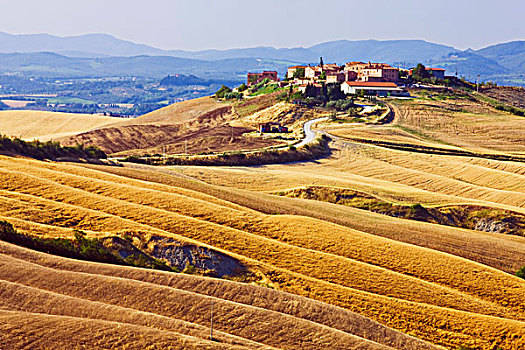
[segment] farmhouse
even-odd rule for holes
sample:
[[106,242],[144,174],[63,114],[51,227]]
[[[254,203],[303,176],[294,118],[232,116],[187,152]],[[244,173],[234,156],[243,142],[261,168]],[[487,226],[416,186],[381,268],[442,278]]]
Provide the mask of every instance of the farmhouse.
[[354,71],[338,71],[340,72],[336,72],[328,73],[326,75],[326,83],[341,83],[345,81],[353,81],[357,79],[357,73]]
[[[385,63],[372,63],[370,62],[366,63],[358,61],[353,61],[345,64],[345,71],[351,71],[357,73],[357,78],[356,80],[360,81],[383,82],[397,82],[399,79],[399,70]],[[353,79],[346,79],[349,80],[355,80]]]
[[314,83],[309,83],[301,85],[298,87],[298,91],[304,94],[305,93],[308,91],[312,94],[315,95],[319,95],[321,92],[323,86],[322,84]]
[[322,66],[322,70],[328,74],[328,73],[332,73],[339,72],[342,70],[342,67],[334,63],[332,64],[325,64]]
[[[376,63],[356,61],[346,63],[343,67],[336,64],[321,64],[314,66],[310,65],[306,66],[293,66],[288,68],[287,75],[287,79],[293,80],[292,84],[299,87],[299,91],[305,92],[308,86],[310,92],[314,89],[321,89],[316,85],[321,83],[332,84],[341,84],[345,82],[355,81],[366,82],[389,82],[394,83],[399,80],[399,69],[391,66],[385,63]],[[301,69],[301,74],[296,73]],[[305,72],[303,77],[302,71]]]
[[280,123],[276,122],[268,122],[264,123],[260,123],[259,126],[259,132],[262,133],[286,133],[288,132],[288,128],[284,126],[280,125]]
[[248,86],[256,84],[261,82],[266,79],[268,79],[274,81],[280,81],[278,77],[278,73],[275,71],[264,71],[261,73],[248,73],[247,78],[247,84]]
[[404,90],[398,87],[395,83],[391,82],[372,82],[368,81],[364,82],[360,81],[345,81],[341,86],[341,90],[346,94],[356,94],[363,93],[366,95],[389,96],[406,96],[407,94]]
[[357,79],[361,81],[390,82],[394,82],[398,81],[399,77],[399,72],[397,68],[394,68],[387,64],[381,63],[370,63],[361,69],[361,73]]
[[347,80],[345,74],[342,72],[334,72],[326,74],[326,83],[341,83]]
[[444,80],[445,78],[445,69],[439,68],[426,68],[426,71],[436,78],[439,79]]
[[362,74],[362,70],[368,65],[366,63],[358,61],[353,61],[345,64],[345,70],[349,71],[353,71],[357,73],[358,77],[359,76]]
[[305,78],[310,79],[320,78],[319,77],[323,71],[322,67],[318,66],[307,66],[305,69]]
[[[440,68],[436,68],[426,67],[425,69],[426,71],[429,75],[441,80],[444,80],[445,78],[445,71],[447,70]],[[412,75],[414,69],[410,69],[409,73]]]

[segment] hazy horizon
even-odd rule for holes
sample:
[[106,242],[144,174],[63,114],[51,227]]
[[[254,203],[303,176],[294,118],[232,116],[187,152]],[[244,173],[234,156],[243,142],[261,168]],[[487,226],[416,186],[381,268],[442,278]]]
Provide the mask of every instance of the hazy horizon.
[[[517,0],[508,0],[503,11],[490,0],[470,1],[459,1],[446,0],[430,5],[414,0],[405,0],[396,4],[383,0],[373,0],[364,5],[359,1],[330,0],[325,2],[292,0],[282,3],[275,0],[267,0],[262,7],[250,2],[233,0],[213,1],[152,0],[147,3],[132,3],[120,0],[108,1],[95,0],[81,5],[61,0],[51,0],[44,2],[22,0],[14,3],[0,0],[3,10],[0,14],[0,31],[15,34],[48,34],[58,36],[74,36],[88,34],[108,34],[118,38],[167,50],[198,50],[243,48],[260,46],[287,47],[308,47],[323,42],[337,40],[389,40],[418,39],[462,49],[477,49],[498,43],[525,39],[525,28],[520,17],[525,9],[525,3]],[[324,8],[325,12],[318,10],[319,5]]]

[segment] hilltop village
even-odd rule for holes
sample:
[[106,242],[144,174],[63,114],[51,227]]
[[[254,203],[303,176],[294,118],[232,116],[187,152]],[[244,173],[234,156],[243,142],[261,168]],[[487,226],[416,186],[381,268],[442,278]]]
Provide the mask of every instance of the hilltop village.
[[[271,81],[278,82],[280,87],[289,86],[297,87],[299,91],[304,93],[308,90],[310,94],[320,94],[324,85],[335,87],[340,86],[340,90],[346,94],[357,94],[381,96],[409,96],[408,92],[402,88],[401,76],[412,76],[413,70],[405,70],[393,67],[388,64],[356,61],[349,62],[344,65],[330,64],[324,64],[322,58],[317,66],[307,65],[300,65],[288,67],[284,81],[280,80],[276,71],[264,71],[260,73],[247,73],[247,86],[258,84],[267,79]],[[438,80],[445,80],[445,70],[440,68],[424,68],[427,77],[432,77]]]

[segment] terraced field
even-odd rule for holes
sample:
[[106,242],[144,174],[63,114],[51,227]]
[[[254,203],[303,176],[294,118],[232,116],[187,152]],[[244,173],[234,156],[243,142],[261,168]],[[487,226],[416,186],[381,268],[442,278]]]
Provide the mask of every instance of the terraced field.
[[[141,169],[47,163],[3,157],[0,161],[1,186],[0,201],[3,217],[20,230],[58,237],[72,237],[72,228],[83,230],[93,237],[132,235],[148,235],[156,239],[172,239],[184,245],[196,244],[230,256],[247,268],[244,274],[233,278],[250,281],[324,302],[361,314],[395,329],[444,346],[474,345],[487,348],[494,344],[510,347],[522,344],[525,314],[521,300],[525,289],[525,281],[500,270],[516,270],[525,254],[525,240],[519,237],[463,230],[387,217],[350,208],[319,202],[277,197],[256,191],[249,191],[207,184],[169,170]],[[242,179],[251,186],[240,186],[239,180],[234,181],[236,187],[263,186],[266,177],[280,176],[299,185],[293,173],[305,181],[329,184],[334,182],[326,173],[342,161],[335,156],[324,164],[267,166],[262,168],[218,168],[213,171],[201,168],[188,168],[181,171],[212,174],[224,180]],[[398,242],[413,239],[400,226],[425,235],[429,241],[419,243],[435,249]],[[27,282],[21,283],[10,270],[11,262],[2,267],[6,272],[2,279],[28,287]],[[50,275],[27,272],[27,275],[48,277],[31,279],[43,284]],[[339,184],[351,182],[343,174],[352,172],[350,168],[337,176]],[[350,213],[361,216],[360,225],[348,218]],[[390,232],[381,230],[377,223],[390,227]],[[287,182],[276,182],[277,188],[284,188]],[[446,238],[457,243],[453,250]],[[496,248],[509,247],[508,252]],[[145,250],[154,255],[156,249]],[[474,202],[483,202],[479,195]],[[93,301],[101,302],[97,294]],[[279,347],[279,343],[264,344]],[[442,194],[439,198],[453,198]],[[443,233],[443,239],[435,233]]]
[[[0,348],[54,348],[69,345],[93,347],[232,349],[242,348],[323,349],[431,349],[435,348],[518,349],[525,347],[525,281],[513,274],[525,264],[525,236],[504,233],[507,213],[525,214],[525,163],[395,150],[350,140],[369,137],[391,141],[505,154],[522,154],[523,123],[508,114],[495,112],[496,124],[511,130],[495,144],[492,131],[472,137],[453,139],[452,128],[437,128],[451,118],[437,113],[431,126],[411,122],[428,101],[415,101],[413,110],[407,102],[399,102],[400,117],[390,126],[328,125],[325,130],[340,137],[331,142],[332,155],[312,162],[246,167],[158,167],[130,164],[123,167],[45,162],[0,156],[0,219],[11,223],[17,231],[43,240],[61,238],[79,241],[79,231],[124,258],[133,250],[174,267],[173,272],[103,264],[57,257],[0,242]],[[413,220],[323,200],[292,195],[313,188],[351,200],[354,192],[364,198],[405,208],[486,208],[464,228]],[[469,111],[454,112],[457,126],[479,117],[479,129],[492,110],[462,100],[454,102]],[[212,301],[214,313],[214,342],[209,339]]]
[[[389,349],[396,348],[435,349],[432,345],[394,331],[373,321],[340,308],[270,289],[221,280],[82,262],[54,257],[0,242],[0,291],[1,345],[6,348],[73,348],[77,347],[143,349],[273,349],[280,348]],[[209,339],[211,328],[210,318],[212,306],[214,310],[213,340]]]

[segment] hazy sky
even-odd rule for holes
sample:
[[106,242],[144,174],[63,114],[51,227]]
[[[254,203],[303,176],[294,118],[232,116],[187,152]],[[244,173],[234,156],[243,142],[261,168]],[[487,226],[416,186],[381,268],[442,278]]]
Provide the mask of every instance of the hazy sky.
[[215,48],[219,49],[258,46],[292,47],[313,45],[325,41],[341,39],[355,40],[366,39],[422,39],[463,49],[470,47],[475,49],[499,42],[525,39],[525,0],[396,0],[238,0],[91,0],[87,1],[61,0],[0,0],[0,31],[17,34],[42,33],[64,36],[92,33],[107,33],[117,37],[166,49],[198,50]]

